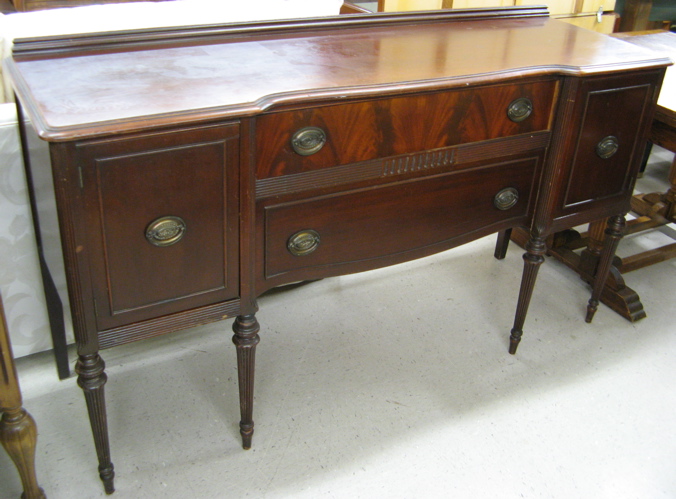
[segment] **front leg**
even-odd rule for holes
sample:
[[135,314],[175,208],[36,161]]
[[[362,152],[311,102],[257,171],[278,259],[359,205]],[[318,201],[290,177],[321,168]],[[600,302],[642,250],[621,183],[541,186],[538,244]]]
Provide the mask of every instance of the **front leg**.
[[617,215],[608,219],[607,228],[605,232],[605,240],[596,271],[594,279],[592,294],[587,307],[586,322],[590,324],[597,309],[602,292],[608,277],[613,259],[618,245],[624,233],[626,223],[623,215]]
[[244,449],[250,449],[254,430],[254,423],[252,418],[253,412],[255,357],[256,346],[260,340],[258,333],[260,328],[254,314],[237,316],[233,326],[233,342],[236,346],[237,351],[238,373],[241,418],[240,429]]
[[546,247],[545,240],[541,237],[531,237],[526,246],[527,252],[523,255],[524,263],[523,273],[514,324],[510,336],[509,354],[515,354],[523,333],[523,327],[532,295],[538,271],[540,266],[544,261],[544,256],[546,252]]
[[111,461],[104,390],[104,386],[107,380],[105,372],[105,363],[97,353],[79,356],[75,369],[78,375],[78,385],[83,389],[84,393],[99,463],[99,474],[107,494],[112,494],[114,490],[114,467]]

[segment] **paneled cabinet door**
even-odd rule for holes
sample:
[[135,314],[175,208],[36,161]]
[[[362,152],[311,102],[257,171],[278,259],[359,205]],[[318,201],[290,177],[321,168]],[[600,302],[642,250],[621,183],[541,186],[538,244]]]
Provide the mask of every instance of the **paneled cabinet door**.
[[227,300],[238,296],[238,265],[238,125],[220,125],[79,143],[75,152],[80,169],[88,229],[87,234],[97,328],[101,330]]
[[563,149],[564,163],[554,216],[559,217],[575,216],[584,213],[598,213],[598,218],[613,215],[627,209],[629,199],[646,144],[646,133],[651,117],[651,104],[655,96],[658,83],[661,79],[661,72],[654,71],[627,77],[603,77],[584,80],[578,89],[575,106],[580,110],[574,114],[580,119],[566,128],[573,131],[568,143]]

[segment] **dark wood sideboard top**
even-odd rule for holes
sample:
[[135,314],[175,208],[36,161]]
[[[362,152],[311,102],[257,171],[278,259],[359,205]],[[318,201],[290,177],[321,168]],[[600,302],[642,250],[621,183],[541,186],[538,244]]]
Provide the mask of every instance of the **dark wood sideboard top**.
[[669,59],[625,42],[550,19],[543,8],[513,9],[514,17],[506,19],[502,9],[499,20],[490,10],[470,10],[475,19],[467,21],[459,11],[405,14],[372,14],[334,17],[322,19],[148,30],[16,41],[14,59],[6,62],[18,94],[42,139],[64,141],[106,134],[145,130],[164,126],[249,116],[301,102],[327,102],[386,94],[483,84],[506,79],[552,74],[563,75],[585,75],[610,73],[630,67],[634,69],[663,67],[671,63]]

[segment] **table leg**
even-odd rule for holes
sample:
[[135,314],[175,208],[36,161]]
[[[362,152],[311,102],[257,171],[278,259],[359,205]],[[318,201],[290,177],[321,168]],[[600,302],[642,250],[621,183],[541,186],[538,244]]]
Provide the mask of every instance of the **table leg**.
[[670,188],[664,196],[665,203],[667,204],[667,208],[665,218],[673,222],[676,221],[676,157],[675,157],[669,172],[668,180],[670,184]]
[[539,268],[544,261],[544,256],[546,252],[546,247],[545,240],[540,237],[531,237],[526,246],[526,252],[523,256],[524,262],[524,267],[514,324],[510,336],[509,354],[515,354],[523,333],[523,327],[532,295]]
[[608,227],[605,232],[606,235],[596,271],[594,279],[592,294],[587,307],[587,312],[585,320],[588,324],[591,322],[599,304],[599,301],[609,274],[612,262],[614,256],[618,245],[623,235],[626,224],[625,219],[623,215],[617,215],[608,219]]
[[255,357],[256,346],[260,340],[258,333],[260,328],[254,314],[237,317],[233,325],[233,342],[236,346],[237,351],[238,373],[241,418],[240,423],[240,431],[244,449],[250,449],[254,430],[253,411],[254,389]]
[[494,255],[495,259],[501,260],[505,258],[508,248],[510,240],[512,233],[512,229],[510,228],[498,233],[498,235]]
[[99,463],[99,474],[107,494],[112,494],[114,490],[114,467],[111,461],[104,390],[104,386],[107,380],[105,372],[105,363],[97,353],[80,355],[75,369],[78,375],[78,385],[83,389]]

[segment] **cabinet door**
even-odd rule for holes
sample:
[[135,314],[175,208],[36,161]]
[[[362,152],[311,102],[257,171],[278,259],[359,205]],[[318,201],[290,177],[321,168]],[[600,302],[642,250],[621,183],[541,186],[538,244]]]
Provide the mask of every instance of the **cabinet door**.
[[647,130],[652,118],[653,103],[661,80],[662,72],[650,72],[618,77],[602,77],[583,80],[576,92],[574,120],[558,125],[568,131],[568,142],[558,144],[558,153],[562,171],[562,184],[558,185],[554,217],[572,219],[566,224],[585,222],[619,213],[627,210],[636,175],[641,162],[647,139]]
[[88,241],[97,326],[101,330],[227,300],[237,296],[238,268],[237,176],[238,168],[238,125],[223,125],[82,143],[75,150],[81,175],[88,229]]

